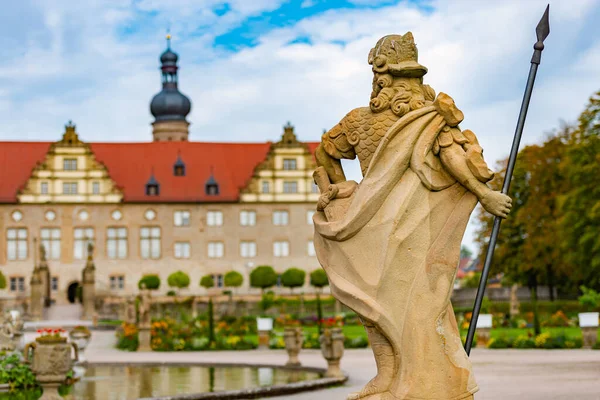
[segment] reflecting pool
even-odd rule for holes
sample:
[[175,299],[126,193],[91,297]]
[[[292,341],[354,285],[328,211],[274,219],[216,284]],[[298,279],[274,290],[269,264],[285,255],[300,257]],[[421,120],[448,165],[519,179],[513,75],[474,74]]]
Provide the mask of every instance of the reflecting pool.
[[71,398],[81,400],[123,400],[136,399],[142,397],[157,397],[178,394],[183,394],[213,392],[229,390],[237,390],[291,383],[322,378],[319,373],[300,370],[281,369],[266,367],[202,366],[144,365],[88,365],[84,376],[70,389]]

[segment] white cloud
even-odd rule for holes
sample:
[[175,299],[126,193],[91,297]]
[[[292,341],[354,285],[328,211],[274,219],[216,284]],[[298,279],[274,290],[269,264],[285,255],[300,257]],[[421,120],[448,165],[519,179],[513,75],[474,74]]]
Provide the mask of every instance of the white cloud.
[[[419,48],[420,62],[430,68],[425,82],[454,97],[466,116],[463,126],[477,133],[489,164],[508,154],[515,126],[535,38],[534,29],[544,9],[545,1],[478,2],[475,8],[472,1],[442,1],[433,3],[434,11],[424,11],[406,2],[384,8],[333,10],[260,35],[257,46],[233,53],[211,48],[214,37],[240,25],[247,18],[279,7],[279,0],[229,2],[232,10],[220,17],[212,11],[220,0],[140,1],[132,8],[128,2],[93,3],[49,2],[21,11],[31,13],[36,24],[25,30],[17,25],[4,27],[22,33],[21,50],[11,41],[11,56],[0,61],[0,113],[0,140],[57,140],[66,121],[73,118],[84,140],[105,141],[142,141],[151,139],[149,100],[160,88],[158,57],[164,46],[162,38],[169,23],[174,36],[173,48],[180,53],[180,89],[193,100],[191,134],[193,140],[261,141],[278,139],[284,123],[290,120],[303,140],[318,140],[323,129],[332,126],[352,108],[368,104],[372,74],[366,62],[368,51],[382,35],[412,30]],[[598,66],[599,40],[585,48],[574,46],[588,20],[598,13],[598,1],[557,2],[551,6],[551,33],[546,45],[525,130],[524,143],[532,143],[558,124],[558,119],[574,120],[600,81]],[[297,37],[309,37],[310,43],[287,44]],[[142,26],[136,26],[141,16],[154,15]],[[114,34],[125,27],[132,28],[124,37]]]

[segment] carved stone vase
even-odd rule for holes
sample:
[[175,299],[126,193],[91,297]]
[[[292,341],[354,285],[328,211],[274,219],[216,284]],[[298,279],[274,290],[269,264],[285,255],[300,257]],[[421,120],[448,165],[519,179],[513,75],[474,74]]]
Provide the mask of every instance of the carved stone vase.
[[[66,338],[62,338],[49,340],[41,338],[37,338],[35,342],[28,343],[25,347],[24,352],[25,362],[30,362],[32,370],[43,389],[43,394],[40,400],[60,400],[63,398],[58,394],[58,389],[61,384],[65,382],[67,373],[71,370],[74,362],[78,360],[78,349],[76,343],[68,343]],[[72,350],[74,350],[75,358],[72,358]]]
[[91,332],[85,327],[74,327],[69,333],[69,337],[71,342],[77,345],[78,351],[79,364],[87,363],[87,360],[84,355],[84,352],[88,345],[91,340]]
[[344,349],[344,336],[341,328],[327,328],[320,337],[321,351],[328,364],[328,368],[325,377],[342,377],[344,376],[340,368],[340,361],[343,355]]
[[304,341],[304,337],[303,333],[302,328],[298,327],[289,327],[284,329],[284,337],[285,347],[289,357],[286,366],[300,366],[301,364],[298,358],[298,355],[302,347]]

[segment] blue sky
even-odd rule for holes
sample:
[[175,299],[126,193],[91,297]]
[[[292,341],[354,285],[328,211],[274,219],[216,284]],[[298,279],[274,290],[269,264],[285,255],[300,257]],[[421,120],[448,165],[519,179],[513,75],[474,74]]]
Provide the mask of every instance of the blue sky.
[[[534,29],[546,5],[546,0],[461,1],[277,0],[107,0],[103,1],[23,0],[4,7],[0,19],[0,140],[58,140],[67,120],[74,120],[84,141],[147,141],[151,138],[149,99],[161,89],[157,58],[164,49],[167,28],[173,34],[172,47],[180,56],[180,89],[192,99],[191,139],[206,141],[261,141],[278,139],[285,121],[291,121],[302,140],[318,140],[322,131],[338,122],[350,109],[368,104],[372,76],[366,60],[369,49],[385,34],[413,32],[419,48],[419,61],[430,69],[424,80],[436,90],[450,94],[467,116],[461,126],[477,133],[489,164],[508,154],[535,39]],[[551,33],[546,45],[524,136],[524,143],[536,142],[563,120],[574,121],[590,95],[600,87],[600,2],[591,0],[551,1]],[[357,164],[349,164],[351,175],[359,180]],[[464,241],[471,243],[471,226]]]

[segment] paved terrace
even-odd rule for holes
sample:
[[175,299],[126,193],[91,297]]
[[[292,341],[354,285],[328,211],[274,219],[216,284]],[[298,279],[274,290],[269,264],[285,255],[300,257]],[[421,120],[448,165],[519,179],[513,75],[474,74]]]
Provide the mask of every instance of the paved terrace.
[[[481,390],[474,396],[478,400],[600,400],[600,350],[500,350],[474,349],[472,353],[475,374]],[[115,338],[114,332],[104,331],[93,331],[93,341],[85,352],[89,362],[127,362],[192,363],[199,362],[232,363],[254,363],[283,365],[288,358],[284,350],[228,351],[212,352],[160,352],[134,353],[124,352],[114,349]],[[347,350],[342,361],[342,369],[350,376],[346,386],[318,391],[286,396],[274,399],[307,400],[344,400],[348,393],[359,390],[375,373],[376,369],[372,353],[369,349]],[[302,365],[325,368],[326,364],[318,350],[304,350],[299,354]],[[34,335],[28,332],[26,339],[32,339]]]

